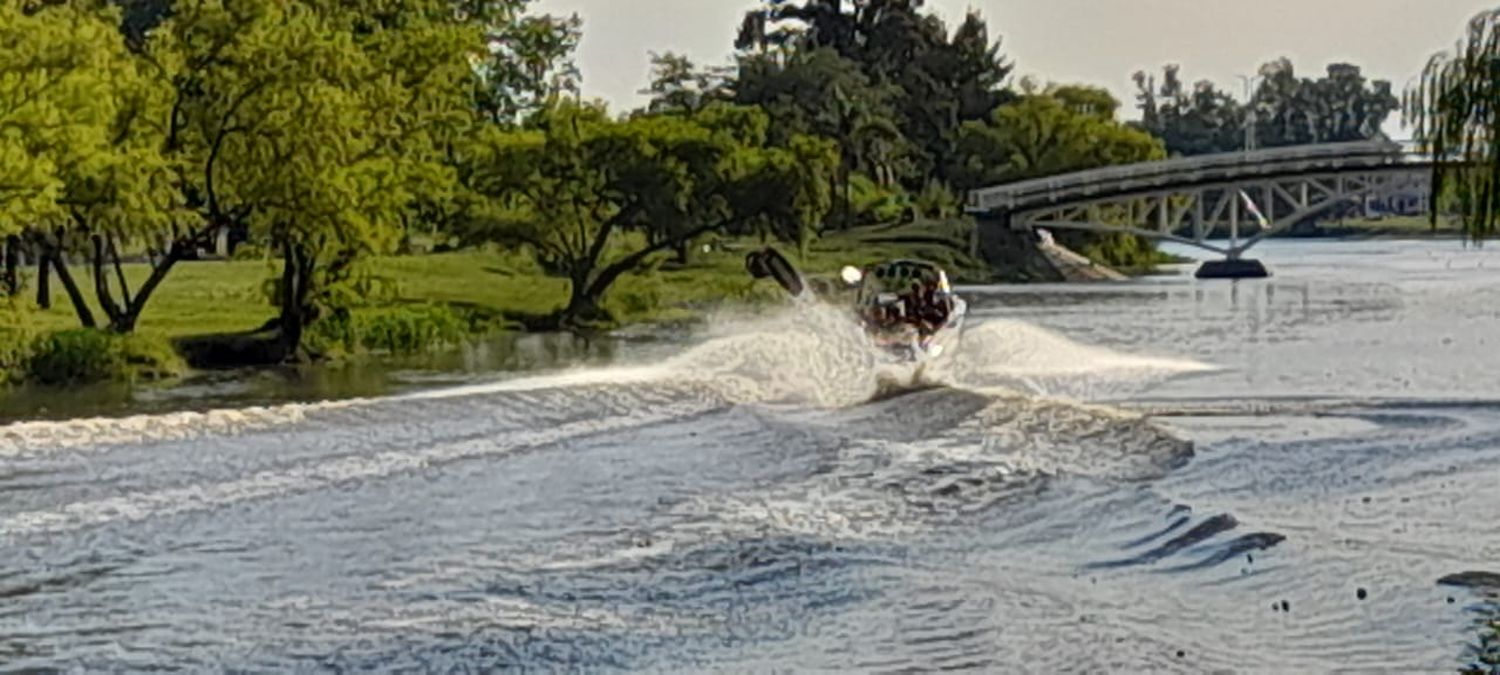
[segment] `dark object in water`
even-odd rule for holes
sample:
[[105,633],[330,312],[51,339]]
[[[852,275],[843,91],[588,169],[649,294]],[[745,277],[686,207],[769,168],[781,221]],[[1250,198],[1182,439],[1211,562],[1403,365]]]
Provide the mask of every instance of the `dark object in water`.
[[1252,259],[1235,259],[1233,260],[1220,260],[1204,262],[1197,271],[1195,276],[1199,279],[1231,279],[1254,278],[1266,278],[1270,276],[1269,272],[1260,261]]
[[800,296],[805,289],[804,281],[791,264],[780,252],[770,247],[757,251],[753,251],[746,256],[746,268],[753,278],[759,279],[769,277],[773,279],[793,296]]
[[[1193,527],[1187,532],[1172,539],[1153,549],[1128,559],[1086,564],[1089,569],[1106,569],[1148,564],[1157,562],[1238,526],[1238,521],[1228,514],[1220,514],[1206,520]],[[1244,550],[1236,551],[1228,557],[1236,557]]]
[[1362,588],[1358,588],[1356,595],[1359,600],[1365,600],[1368,596],[1366,589]]
[[1496,591],[1500,591],[1500,573],[1477,571],[1468,571],[1442,577],[1437,581],[1439,585]]

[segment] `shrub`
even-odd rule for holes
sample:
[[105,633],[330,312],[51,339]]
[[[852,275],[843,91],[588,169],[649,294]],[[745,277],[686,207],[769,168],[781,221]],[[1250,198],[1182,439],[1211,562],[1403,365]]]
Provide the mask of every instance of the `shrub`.
[[268,255],[267,249],[259,245],[250,243],[242,243],[236,247],[229,259],[239,261],[257,261],[266,259]]
[[0,300],[0,385],[14,383],[24,378],[26,363],[30,356],[35,338],[35,332],[26,314],[10,300]]
[[662,304],[662,292],[661,283],[652,277],[645,276],[635,279],[636,283],[627,285],[623,284],[606,294],[602,304],[610,315],[621,320],[648,316],[655,312]]
[[440,306],[429,305],[416,307],[395,307],[361,311],[354,314],[361,345],[366,350],[396,353],[417,353],[452,346],[461,342],[469,331],[468,322],[451,309]]
[[935,180],[929,182],[915,200],[915,206],[918,212],[925,217],[935,219],[947,219],[955,217],[961,212],[960,205],[960,199],[942,182]]
[[910,202],[909,198],[902,190],[883,187],[861,174],[854,174],[850,180],[850,207],[857,224],[891,223],[901,219]]
[[52,385],[89,383],[107,381],[160,380],[180,374],[185,369],[182,360],[167,342],[156,337],[137,335],[121,335],[94,329],[71,329],[47,334],[34,341],[32,352],[26,360],[26,377],[35,382]]
[[327,355],[351,354],[364,351],[409,354],[431,352],[460,343],[472,331],[470,319],[447,307],[432,305],[360,308],[339,311],[313,325],[307,337],[312,348]]

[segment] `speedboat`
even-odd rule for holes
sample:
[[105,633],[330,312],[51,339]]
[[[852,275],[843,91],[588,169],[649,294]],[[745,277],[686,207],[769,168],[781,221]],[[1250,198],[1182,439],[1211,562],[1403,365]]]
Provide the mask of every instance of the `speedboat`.
[[[854,291],[854,315],[873,345],[901,361],[920,362],[935,358],[955,349],[961,337],[967,310],[967,303],[954,293],[946,273],[942,268],[930,262],[907,259],[897,259],[862,268],[847,265],[841,270],[840,277],[847,289]],[[808,294],[808,285],[787,259],[772,247],[747,254],[746,267],[754,278],[770,277],[796,298]]]

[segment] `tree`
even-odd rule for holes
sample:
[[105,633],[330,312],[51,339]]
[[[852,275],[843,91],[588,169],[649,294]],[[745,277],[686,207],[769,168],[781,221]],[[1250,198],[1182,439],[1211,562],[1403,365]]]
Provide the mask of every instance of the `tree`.
[[1297,77],[1292,63],[1284,58],[1264,64],[1260,71],[1262,81],[1250,105],[1256,117],[1256,143],[1259,148],[1303,144],[1357,141],[1380,137],[1382,124],[1400,105],[1387,81],[1366,81],[1358,67],[1350,64],[1333,64],[1328,66],[1326,76],[1317,80]]
[[[579,91],[581,76],[573,58],[581,37],[582,21],[576,14],[563,18],[548,15],[534,16],[521,15],[532,0],[506,0],[488,9],[486,37],[489,55],[482,65],[478,96],[479,106],[494,123],[513,124],[545,107],[550,100],[563,93]],[[489,4],[481,0],[477,4]]]
[[181,185],[187,204],[199,214],[193,226],[172,242],[164,257],[168,261],[182,258],[193,244],[222,227],[246,227],[253,237],[281,254],[282,271],[270,288],[279,310],[268,358],[277,360],[297,354],[306,325],[349,301],[340,286],[359,274],[358,262],[370,253],[390,251],[400,238],[402,218],[414,204],[414,196],[451,179],[441,162],[441,148],[472,120],[470,59],[482,51],[482,25],[471,23],[443,0],[395,5],[336,2],[285,3],[268,0],[232,3],[203,0],[181,3],[148,48],[148,55],[175,85],[165,152],[183,165]]
[[[1415,125],[1414,136],[1421,148],[1432,155],[1434,162],[1432,187],[1434,204],[1440,196],[1452,195],[1466,233],[1477,242],[1493,234],[1500,219],[1500,113],[1495,104],[1500,98],[1500,9],[1477,14],[1469,23],[1467,33],[1454,52],[1435,55],[1424,69],[1419,86],[1407,94],[1405,105],[1407,120]],[[1436,228],[1438,211],[1434,208],[1431,218]]]
[[898,174],[912,169],[911,149],[900,129],[895,103],[902,91],[894,85],[875,85],[855,62],[826,47],[794,54],[784,61],[762,56],[743,57],[733,93],[736,103],[764,108],[772,121],[770,141],[784,147],[796,136],[818,136],[837,141],[840,156],[839,171],[829,177],[842,196],[841,223],[847,227],[850,219],[849,194],[852,174],[862,170],[889,184],[895,182]]
[[[1002,86],[1011,69],[999,56],[999,43],[990,39],[987,24],[973,12],[952,35],[938,17],[921,12],[921,0],[876,0],[849,3],[842,0],[771,0],[766,6],[747,15],[736,46],[742,50],[740,73],[734,85],[739,103],[768,104],[774,99],[759,97],[753,80],[799,57],[825,51],[849,61],[871,87],[891,87],[896,92],[887,99],[896,112],[892,119],[910,149],[908,167],[899,178],[909,187],[921,188],[933,174],[941,178],[946,165],[940,160],[951,155],[960,125],[965,121],[982,119],[1011,96]],[[791,54],[769,52],[773,45]]]
[[827,179],[813,174],[832,164],[796,154],[814,143],[793,138],[790,150],[764,149],[767,119],[760,111],[714,105],[698,116],[643,116],[624,121],[609,120],[601,109],[562,103],[539,118],[533,127],[516,131],[489,129],[470,159],[473,189],[488,199],[488,209],[472,222],[469,238],[525,246],[545,269],[570,280],[570,299],[557,318],[562,325],[588,324],[612,319],[599,302],[617,279],[643,265],[653,255],[712,231],[746,232],[758,226],[775,233],[799,232],[826,210],[826,195],[811,185]]
[[1027,82],[1020,100],[996,109],[989,121],[966,123],[961,131],[954,165],[950,171],[963,189],[1016,181],[1105,166],[1161,159],[1166,155],[1161,142],[1145,132],[1122,124],[1115,119],[1118,102],[1102,89],[1079,86],[1050,86],[1041,90]]
[[10,295],[19,291],[18,252],[24,238],[43,249],[38,261],[38,304],[50,305],[50,277],[55,265],[85,324],[93,323],[57,253],[56,230],[69,215],[66,200],[70,178],[99,169],[110,138],[118,101],[111,90],[114,68],[122,56],[116,13],[84,1],[43,6],[26,11],[10,3],[0,8],[0,42],[7,56],[0,68],[0,162],[0,232],[5,248],[4,288]]
[[1133,78],[1139,90],[1137,99],[1142,115],[1140,127],[1162,139],[1169,155],[1188,156],[1228,152],[1242,148],[1246,137],[1243,132],[1247,110],[1228,93],[1218,89],[1206,80],[1196,83],[1189,92],[1180,79],[1178,65],[1169,65],[1164,68],[1159,89],[1154,77],[1138,71]]
[[1302,144],[1356,141],[1379,137],[1381,126],[1398,105],[1388,81],[1367,81],[1358,66],[1339,63],[1328,65],[1325,77],[1315,80],[1297,77],[1291,61],[1279,58],[1260,67],[1261,82],[1250,101],[1242,103],[1207,81],[1200,81],[1189,90],[1180,79],[1178,65],[1165,67],[1159,88],[1155,79],[1140,71],[1133,76],[1139,92],[1137,100],[1142,113],[1141,127],[1163,139],[1170,154],[1186,156],[1235,151],[1247,147],[1273,147]]
[[59,175],[63,188],[58,200],[59,214],[43,221],[36,237],[41,255],[51,266],[68,293],[84,327],[96,327],[96,322],[69,269],[64,253],[72,250],[89,262],[96,305],[104,312],[109,330],[132,332],[147,301],[170,269],[173,260],[155,259],[150,277],[133,293],[121,266],[121,249],[129,244],[171,239],[173,226],[192,215],[181,208],[182,198],[176,184],[177,169],[163,154],[171,89],[167,83],[153,76],[149,64],[127,50],[118,36],[100,43],[109,47],[98,64],[98,76],[111,83],[101,98],[111,109],[106,142],[59,164]]
[[688,57],[671,52],[660,54],[652,52],[651,57],[651,81],[648,88],[638,93],[652,96],[646,110],[651,113],[696,113],[713,100],[722,96],[726,73],[698,68]]

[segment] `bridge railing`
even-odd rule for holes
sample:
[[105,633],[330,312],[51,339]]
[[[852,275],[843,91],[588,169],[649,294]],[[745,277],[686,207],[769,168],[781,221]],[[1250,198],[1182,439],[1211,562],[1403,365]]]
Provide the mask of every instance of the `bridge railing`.
[[1143,183],[1165,178],[1219,171],[1302,162],[1341,164],[1348,161],[1357,161],[1363,164],[1386,164],[1420,158],[1413,154],[1414,145],[1389,141],[1360,141],[1354,142],[1304,145],[1180,158],[1095,169],[1024,181],[971,191],[968,200],[970,210],[985,210],[1014,207],[1020,202],[1065,191],[1076,191],[1088,188],[1126,183]]

